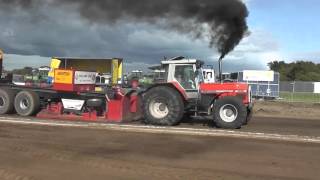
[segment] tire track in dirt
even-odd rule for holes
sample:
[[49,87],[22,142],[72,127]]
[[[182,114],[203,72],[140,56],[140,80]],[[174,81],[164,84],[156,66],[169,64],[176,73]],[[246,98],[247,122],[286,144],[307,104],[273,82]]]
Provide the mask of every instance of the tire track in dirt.
[[[181,174],[187,175],[191,171],[181,168],[169,167],[159,166],[159,164],[145,163],[147,162],[134,162],[126,160],[122,160],[117,157],[112,157],[100,159],[98,158],[92,158],[78,159],[80,154],[67,152],[62,152],[64,153],[48,150],[48,151],[36,148],[31,148],[24,145],[13,144],[5,147],[1,147],[0,151],[6,152],[8,151],[13,152],[18,155],[22,155],[31,158],[35,161],[47,160],[58,161],[65,163],[77,164],[77,165],[86,167],[87,168],[98,169],[109,171],[118,171],[122,173],[135,175],[138,176],[151,176],[157,179],[163,179],[161,178],[170,179],[184,179],[188,176],[181,176]],[[11,174],[8,178],[15,180],[14,178],[19,178],[16,180],[20,180],[20,176],[15,177]],[[180,175],[175,174],[177,171],[181,172]],[[136,167],[137,163],[139,164],[139,168]],[[22,179],[25,180],[34,180],[29,178],[30,179]],[[148,169],[148,171],[144,171],[144,169]],[[8,172],[4,174],[9,174]]]
[[[97,128],[75,128],[31,125],[11,124],[0,123],[1,129],[6,129],[2,134],[8,137],[0,138],[1,142],[0,150],[1,158],[0,170],[4,167],[0,180],[15,179],[22,180],[34,177],[38,180],[43,179],[47,175],[58,179],[58,174],[52,175],[52,170],[60,172],[65,179],[67,173],[73,177],[99,179],[106,177],[140,179],[224,179],[224,177],[237,177],[235,179],[293,179],[317,177],[318,157],[312,157],[318,150],[319,144],[313,143],[283,143],[287,141],[266,141],[241,139],[219,138],[171,135],[162,135],[142,133],[127,133],[116,131],[109,131]],[[299,168],[302,173],[295,171]],[[24,176],[24,173],[33,177]],[[251,169],[257,167],[257,171]],[[202,131],[212,131],[208,129]]]
[[[148,172],[142,171],[144,170],[139,171],[136,167],[136,163],[128,161],[122,161],[116,158],[116,157],[108,159],[103,159],[103,160],[95,158],[87,159],[77,160],[77,155],[73,153],[66,152],[62,153],[46,151],[39,149],[27,148],[29,147],[18,145],[14,145],[10,146],[7,146],[6,149],[7,150],[18,153],[31,158],[35,161],[40,160],[47,160],[60,161],[64,163],[70,163],[74,164],[75,163],[78,165],[94,169],[98,168],[102,170],[118,171],[122,173],[127,173],[142,176],[151,176],[156,178],[161,179],[161,177],[168,179],[181,179],[181,176],[174,177],[175,171],[169,169],[165,167],[161,168],[157,167],[156,170],[153,166],[152,170],[148,170]],[[152,167],[152,165],[150,164],[139,162],[139,169],[146,169]],[[17,180],[20,180],[21,176],[14,177],[13,175],[9,175],[10,180],[16,180],[13,178],[18,178]],[[167,173],[171,172],[171,176],[166,174],[162,172],[167,172]],[[114,162],[110,163],[109,161],[113,161],[114,158]],[[0,153],[2,150],[0,148]],[[4,174],[9,174],[8,172]],[[28,178],[24,180],[29,180]],[[0,178],[2,180],[1,175]],[[32,180],[34,179],[29,179]]]
[[[117,172],[126,173],[132,174],[140,176],[150,176],[154,178],[155,179],[174,179],[172,180],[186,179],[191,172],[189,169],[186,169],[174,167],[167,167],[161,166],[154,164],[142,162],[134,162],[122,160],[117,159],[117,162],[107,163],[101,161],[103,160],[94,159],[90,159],[92,160],[88,160],[85,164],[89,167],[98,168],[102,170],[116,170]],[[137,167],[137,163],[139,167],[138,169]],[[203,173],[201,176],[205,176]]]
[[73,157],[74,156],[70,153],[62,153],[47,151],[41,149],[35,148],[30,148],[24,145],[13,144],[5,147],[1,147],[0,149],[0,153],[1,151],[6,152],[15,152],[16,155],[20,155],[19,154],[23,155],[27,157],[32,157],[34,161],[35,160],[52,160],[67,161],[71,161]]
[[7,120],[0,117],[0,122],[3,123],[14,124],[33,125],[40,126],[63,127],[70,127],[85,128],[94,129],[111,130],[131,132],[147,133],[160,134],[172,134],[185,135],[200,136],[223,137],[233,138],[254,139],[265,140],[284,141],[306,143],[320,143],[320,137],[314,136],[302,136],[293,134],[291,135],[286,135],[274,133],[252,132],[248,132],[232,130],[208,129],[185,128],[175,127],[160,127],[156,126],[134,125],[111,124],[99,123],[70,122],[65,122],[45,120],[34,120],[18,119],[12,118]]
[[15,172],[4,169],[0,169],[0,179],[3,180],[36,180],[35,178],[20,174],[16,173]]
[[[142,170],[143,171],[139,171],[136,167],[136,163],[128,161],[124,162],[118,162],[108,163],[109,160],[113,161],[113,158],[109,159],[103,159],[103,160],[95,158],[87,159],[77,160],[77,154],[73,153],[65,152],[64,153],[56,152],[45,151],[40,149],[25,147],[27,146],[14,144],[12,145],[0,148],[0,152],[2,151],[6,152],[8,151],[17,153],[33,159],[34,161],[41,160],[49,160],[60,161],[64,163],[70,163],[74,164],[75,163],[81,166],[85,166],[85,167],[94,169],[98,168],[102,170],[106,170],[119,171],[119,172],[145,176],[147,175],[151,175],[156,178],[160,178],[163,177],[169,179],[181,179],[181,177],[175,177],[167,175],[161,172],[166,172],[170,171],[166,168],[161,168],[161,171],[158,166],[156,171],[154,170],[146,172]],[[2,171],[3,179],[6,180],[5,178],[12,180],[33,180],[33,179],[23,177],[23,176],[16,175],[7,171]],[[139,167],[144,167],[141,169],[150,168],[150,164],[147,164],[139,162]],[[115,158],[116,162],[120,160]],[[173,170],[170,174],[174,174]],[[0,178],[2,180],[1,173]],[[22,179],[21,178],[26,178]]]

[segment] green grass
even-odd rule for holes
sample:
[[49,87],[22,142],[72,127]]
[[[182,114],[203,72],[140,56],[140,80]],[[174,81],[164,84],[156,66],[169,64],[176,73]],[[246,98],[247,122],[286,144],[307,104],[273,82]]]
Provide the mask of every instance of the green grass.
[[295,102],[307,102],[320,103],[320,94],[310,93],[301,93],[295,92],[297,93],[285,92],[280,92],[280,97],[282,101]]

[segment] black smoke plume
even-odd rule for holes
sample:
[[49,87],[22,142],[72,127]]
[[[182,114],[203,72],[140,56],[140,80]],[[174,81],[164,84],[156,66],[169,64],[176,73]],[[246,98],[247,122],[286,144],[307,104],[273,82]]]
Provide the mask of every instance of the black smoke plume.
[[23,8],[34,7],[38,4],[48,4],[52,6],[61,6],[70,5],[76,7],[82,17],[93,23],[101,23],[112,24],[120,22],[141,22],[156,25],[186,34],[190,34],[196,38],[204,38],[208,36],[210,39],[210,47],[215,46],[221,54],[221,59],[237,46],[248,30],[246,19],[249,13],[244,3],[240,0],[0,0],[1,4],[21,5]]

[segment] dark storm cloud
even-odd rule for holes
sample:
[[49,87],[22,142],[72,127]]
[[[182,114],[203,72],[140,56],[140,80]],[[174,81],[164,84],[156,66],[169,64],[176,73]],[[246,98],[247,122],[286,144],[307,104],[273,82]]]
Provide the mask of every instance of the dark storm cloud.
[[[207,60],[208,64],[212,64],[217,60],[219,55],[215,48],[211,50],[208,46],[211,39],[206,37],[209,28],[209,36],[210,34],[210,28],[207,23],[200,24],[192,17],[186,18],[175,16],[171,16],[164,14],[159,18],[139,18],[123,13],[117,18],[113,20],[109,19],[105,20],[106,14],[97,10],[92,18],[88,16],[84,4],[77,1],[70,1],[59,4],[60,0],[9,0],[11,1],[0,0],[0,48],[4,49],[7,54],[38,55],[45,57],[57,56],[88,57],[120,57],[125,59],[125,62],[130,63],[130,69],[141,69],[145,70],[149,66],[158,63],[164,56],[169,57],[182,55],[191,58],[198,58],[203,60]],[[34,56],[22,57],[10,56],[9,60],[13,69],[16,66],[22,67],[26,65],[35,67],[48,63],[41,58]],[[258,66],[255,59],[253,65],[250,60],[242,55],[240,59],[232,59],[231,56],[238,56],[239,47],[233,53],[229,55],[225,62],[224,68],[225,70],[251,66]],[[100,6],[98,1],[89,1],[96,4],[94,6]],[[248,51],[245,47],[244,53],[248,55]],[[99,7],[90,7],[91,11]],[[94,17],[100,14],[100,18]],[[37,60],[43,62],[38,64]],[[262,42],[259,39],[254,41]],[[240,50],[244,48],[240,45]]]
[[222,57],[234,49],[234,48],[241,40],[247,31],[246,19],[248,15],[248,11],[244,3],[239,0],[163,0],[159,1],[143,0],[54,0],[15,0],[11,1],[7,0],[1,0],[8,6],[16,6],[20,4],[24,9],[33,8],[44,4],[48,4],[56,6],[74,5],[78,7],[79,13],[85,18],[91,22],[111,24],[116,23],[121,20],[132,22],[144,22],[157,25],[162,24],[167,28],[184,33],[192,34],[193,37],[197,38],[206,36],[204,25],[209,26],[210,47],[215,46],[220,53]]

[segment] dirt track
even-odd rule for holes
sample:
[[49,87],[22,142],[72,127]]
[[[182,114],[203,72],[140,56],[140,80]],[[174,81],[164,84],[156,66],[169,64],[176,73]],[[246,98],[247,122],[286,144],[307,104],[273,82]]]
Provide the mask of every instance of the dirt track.
[[[52,127],[29,125],[16,125],[4,123],[0,123],[0,180],[15,179],[19,180],[56,179],[159,179],[294,179],[319,179],[320,173],[320,144],[304,143],[297,143],[281,141],[255,140],[233,138],[193,136],[122,132],[116,131],[66,127]],[[267,118],[255,118],[250,125],[240,131],[275,132],[282,134],[294,134],[320,136],[319,130],[320,122],[313,120],[298,120]],[[189,124],[182,124],[182,126],[192,126]]]
[[311,119],[320,120],[320,103],[304,103],[300,102],[292,103],[273,101],[256,101],[255,104],[254,108],[254,112],[255,116],[266,117],[277,117],[281,118],[300,119]]

